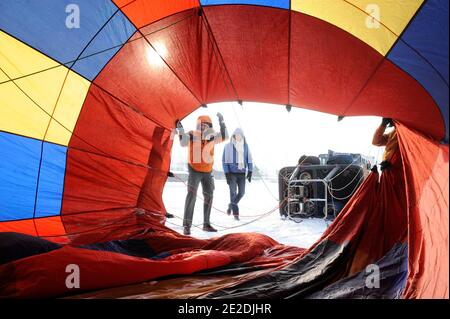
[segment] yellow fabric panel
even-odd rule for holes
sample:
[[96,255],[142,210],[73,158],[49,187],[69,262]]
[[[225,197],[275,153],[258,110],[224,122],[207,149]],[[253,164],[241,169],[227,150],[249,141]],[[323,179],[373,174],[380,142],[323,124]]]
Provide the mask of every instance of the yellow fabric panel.
[[68,145],[70,139],[83,104],[85,98],[89,89],[90,82],[73,72],[70,72],[66,81],[64,88],[57,106],[54,112],[52,120],[45,139],[52,142],[64,145]]
[[7,81],[8,81],[8,77],[2,72],[0,72],[0,83]]
[[[90,82],[30,47],[0,31],[0,84],[0,101],[0,130],[35,138],[48,141],[64,145],[68,144],[71,134],[67,129],[73,131],[76,122],[89,87]],[[55,106],[66,75],[69,70],[68,75],[56,109]],[[50,116],[53,112],[55,120],[51,120]],[[8,77],[16,80],[14,82],[8,81]],[[59,122],[67,128],[62,127]],[[49,128],[46,135],[47,126]]]
[[[366,43],[383,55],[387,53],[420,6],[424,0],[292,0],[291,6],[292,10],[304,13],[328,22],[350,33]],[[377,11],[379,13],[380,23],[372,19],[371,15],[375,15]]]
[[379,8],[380,18],[380,22],[398,36],[402,33],[409,22],[422,4],[424,0],[350,0],[345,0],[361,10],[370,13],[370,5],[377,5]]
[[13,79],[51,68],[59,65],[59,63],[49,58],[23,43],[1,31],[0,32],[0,67]]
[[[23,91],[43,109],[51,115],[56,104],[57,98],[67,72],[67,68],[62,66],[29,76],[14,80],[18,87]],[[30,99],[29,103],[33,103]]]
[[44,135],[49,119],[49,116],[44,112],[33,104],[11,81],[0,85],[0,130],[26,136],[42,139]]

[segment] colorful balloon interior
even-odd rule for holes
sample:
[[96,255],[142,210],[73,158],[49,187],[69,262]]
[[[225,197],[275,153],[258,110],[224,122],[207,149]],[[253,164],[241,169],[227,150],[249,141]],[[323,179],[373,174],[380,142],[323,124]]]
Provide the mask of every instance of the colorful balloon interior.
[[[449,267],[448,260],[448,114],[449,110],[448,67],[448,2],[443,0],[378,1],[342,0],[95,0],[28,1],[2,0],[0,4],[0,267],[1,297],[51,297],[75,293],[65,285],[66,265],[76,263],[84,277],[79,293],[104,289],[133,284],[142,292],[138,283],[170,275],[188,275],[177,280],[160,281],[161,290],[145,291],[147,297],[166,297],[169,286],[177,297],[222,298],[448,298]],[[262,234],[232,234],[205,241],[181,235],[164,226],[165,208],[161,197],[170,164],[172,133],[176,119],[182,119],[202,105],[221,101],[251,101],[290,105],[342,116],[376,115],[395,119],[400,148],[392,169],[379,173],[374,170],[319,241],[307,249],[284,246]],[[366,266],[377,264],[381,274],[381,289],[365,288]]]

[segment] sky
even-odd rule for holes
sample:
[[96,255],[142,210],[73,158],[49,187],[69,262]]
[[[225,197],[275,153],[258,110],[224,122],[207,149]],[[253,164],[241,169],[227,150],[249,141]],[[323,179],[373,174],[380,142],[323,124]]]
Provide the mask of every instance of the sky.
[[[336,115],[328,114],[294,107],[288,113],[285,106],[261,103],[244,102],[242,106],[235,102],[209,104],[207,108],[199,108],[181,121],[186,131],[195,130],[196,120],[199,115],[209,115],[213,121],[214,128],[218,131],[219,126],[216,114],[220,112],[223,116],[230,136],[236,127],[242,127],[253,157],[254,164],[267,175],[276,175],[277,171],[286,166],[294,166],[302,155],[309,155],[316,156],[329,150],[338,152],[359,153],[381,159],[383,149],[371,144],[373,133],[382,121],[380,117],[347,117],[338,123]],[[173,144],[172,157],[172,170],[176,170],[187,162],[187,148],[181,147],[177,138]],[[216,145],[215,151],[214,168],[222,171],[221,161],[224,143]]]

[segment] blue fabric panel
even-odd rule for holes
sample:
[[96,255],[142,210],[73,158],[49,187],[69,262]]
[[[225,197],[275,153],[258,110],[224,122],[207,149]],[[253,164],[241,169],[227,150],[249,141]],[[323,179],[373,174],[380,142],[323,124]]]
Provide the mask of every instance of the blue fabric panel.
[[83,75],[88,79],[92,81],[100,71],[109,61],[129,38],[135,33],[136,29],[120,10],[94,39],[83,53],[78,61],[74,63],[73,70]]
[[378,288],[374,287],[373,288],[367,287],[366,281],[369,275],[373,274],[373,270],[369,268],[364,270],[349,277],[340,280],[307,297],[309,299],[399,299],[406,285],[408,269],[408,248],[406,244],[398,243],[388,253],[375,263],[379,268],[380,279]]
[[208,5],[230,4],[247,4],[265,6],[275,7],[280,8],[289,9],[290,5],[290,0],[200,0],[201,5],[207,6]]
[[428,0],[417,14],[403,33],[401,39],[421,54],[442,76],[448,85],[449,80],[449,25],[448,21],[449,9],[449,0]]
[[66,147],[48,143],[44,143],[42,163],[40,172],[38,196],[37,201],[35,217],[44,217],[58,215],[60,214],[62,200],[63,186],[65,173],[66,157],[67,149]]
[[449,94],[448,90],[449,74],[449,26],[448,22],[449,2],[446,0],[431,0],[426,2],[411,22],[389,54],[387,58],[404,70],[421,83],[433,98],[438,105],[443,116],[446,126],[446,135],[443,141],[448,143],[449,135],[449,125],[448,121],[449,111]]
[[[110,0],[1,0],[0,5],[0,29],[8,33],[34,48],[42,52],[63,64],[75,60],[96,34],[118,9]],[[133,29],[120,10],[110,22],[112,27],[107,28],[99,35],[99,39],[93,41],[89,49],[91,53],[98,48],[108,48],[126,41]],[[100,54],[88,59],[84,62],[77,65],[77,70],[87,78],[93,78],[107,62],[111,56],[110,52],[106,54]],[[72,12],[66,12],[67,5],[78,5],[80,16],[80,28],[67,28],[66,20]]]
[[35,217],[54,216],[60,214],[64,177],[65,173],[66,147],[56,145],[44,142],[43,149],[43,155],[39,183],[38,197],[36,201],[36,191],[40,161],[41,149],[42,141],[7,133],[0,132],[0,221],[9,221],[23,219],[33,218],[34,214],[35,202],[36,202],[36,212]]
[[403,42],[399,41],[389,54],[388,59],[389,59],[417,80],[428,92],[432,97],[440,109],[446,128],[446,134],[444,140],[448,143],[449,131],[449,92],[447,84],[443,80],[429,64],[415,52]]
[[40,141],[11,134],[0,132],[0,221],[11,220],[33,218],[35,200],[38,171],[40,159]]

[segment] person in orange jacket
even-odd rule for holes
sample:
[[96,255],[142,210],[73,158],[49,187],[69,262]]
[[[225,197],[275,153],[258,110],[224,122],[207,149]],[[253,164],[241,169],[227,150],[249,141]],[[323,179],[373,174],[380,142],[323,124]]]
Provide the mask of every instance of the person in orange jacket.
[[[382,170],[389,168],[392,164],[392,160],[399,150],[397,134],[393,120],[389,118],[383,118],[381,125],[377,129],[373,137],[372,144],[376,146],[385,146],[385,152],[384,150],[383,160],[380,164]],[[389,127],[393,127],[395,129],[385,135],[385,130]]]
[[210,219],[214,188],[214,178],[212,174],[214,159],[214,146],[219,143],[226,141],[228,138],[228,134],[223,117],[220,113],[217,113],[220,126],[220,132],[215,131],[210,117],[205,115],[198,117],[196,130],[185,133],[181,122],[177,120],[176,124],[181,146],[189,147],[188,166],[189,173],[188,180],[188,192],[186,197],[183,224],[185,235],[190,235],[190,231],[196,199],[198,187],[201,182],[204,200],[204,215],[203,230],[209,232],[216,232],[217,230],[210,224]]

